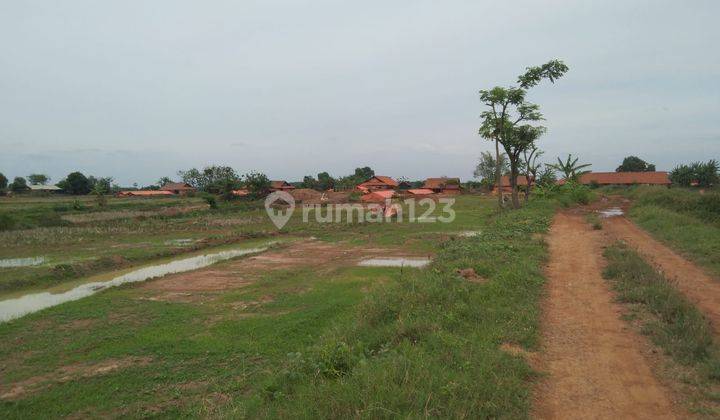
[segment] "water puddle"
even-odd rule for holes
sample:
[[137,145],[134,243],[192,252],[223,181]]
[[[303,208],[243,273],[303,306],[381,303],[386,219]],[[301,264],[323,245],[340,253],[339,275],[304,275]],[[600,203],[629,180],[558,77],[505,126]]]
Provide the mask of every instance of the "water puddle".
[[215,253],[195,256],[177,260],[162,264],[140,268],[118,276],[108,281],[99,281],[86,283],[64,292],[58,293],[45,292],[29,294],[16,298],[0,301],[0,322],[11,320],[47,308],[63,303],[76,300],[90,296],[102,290],[128,283],[140,282],[170,274],[184,272],[202,268],[221,261],[245,255],[263,252],[267,247],[228,250]]
[[28,258],[20,258],[4,259],[0,259],[0,268],[10,268],[31,266],[40,265],[45,261],[45,257],[32,257]]
[[176,246],[188,246],[193,244],[197,241],[194,239],[171,239],[173,240],[168,240],[164,242],[165,245]]
[[611,217],[622,216],[624,213],[622,209],[618,207],[614,207],[603,210],[600,210],[599,212],[603,218],[607,218]]
[[465,237],[463,238],[471,237],[475,237],[481,235],[482,231],[461,231],[463,232],[458,232],[457,235],[459,237]]
[[406,258],[401,257],[397,258],[373,258],[364,260],[359,263],[358,266],[375,267],[415,267],[420,268],[429,264],[431,260],[427,258]]

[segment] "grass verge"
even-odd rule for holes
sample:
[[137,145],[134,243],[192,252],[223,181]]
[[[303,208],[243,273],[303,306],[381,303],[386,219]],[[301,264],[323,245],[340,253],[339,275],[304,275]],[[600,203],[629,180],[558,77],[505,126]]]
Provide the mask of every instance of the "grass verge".
[[603,273],[605,278],[609,279],[621,303],[628,305],[630,312],[628,318],[657,346],[661,348],[667,357],[670,365],[665,367],[669,381],[677,382],[674,387],[683,394],[691,411],[701,414],[716,416],[720,413],[720,349],[714,339],[711,327],[700,311],[679,292],[667,280],[636,253],[623,244],[619,243],[606,249],[604,254],[609,262]]
[[[529,409],[528,381],[535,375],[524,361],[501,350],[501,343],[517,344],[533,349],[538,343],[538,300],[543,282],[541,266],[546,254],[543,243],[536,235],[547,231],[555,207],[546,202],[536,202],[521,210],[504,214],[487,225],[479,236],[446,242],[430,269],[401,277],[399,281],[380,286],[358,307],[355,316],[338,323],[315,345],[301,351],[288,354],[281,371],[266,380],[262,402],[249,409],[250,416],[296,418],[430,416],[462,418],[526,417]],[[471,283],[456,274],[457,269],[472,268],[484,281]]]

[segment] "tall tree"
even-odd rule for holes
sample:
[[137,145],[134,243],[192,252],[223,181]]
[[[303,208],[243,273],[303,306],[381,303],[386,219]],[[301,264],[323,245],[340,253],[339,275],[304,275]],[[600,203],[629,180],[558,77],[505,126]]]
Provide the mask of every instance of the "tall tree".
[[0,194],[2,194],[7,187],[8,185],[8,180],[6,176],[4,174],[0,173]]
[[250,194],[254,198],[258,198],[265,197],[270,192],[270,188],[271,184],[269,178],[265,174],[257,172],[251,172],[243,176],[244,183]]
[[578,181],[581,176],[591,171],[583,169],[590,167],[592,164],[578,164],[579,156],[573,159],[571,154],[569,154],[566,161],[561,160],[559,157],[557,158],[558,164],[548,164],[547,166],[556,170],[563,173],[564,177],[567,181]]
[[654,164],[650,164],[636,156],[629,156],[625,157],[621,165],[616,168],[616,172],[653,172],[656,170]]
[[15,193],[25,192],[28,188],[26,179],[22,177],[15,177],[13,181],[10,185],[10,190]]
[[[568,71],[568,67],[561,60],[552,60],[542,65],[527,68],[525,73],[517,78],[518,86],[504,87],[497,86],[491,89],[480,91],[480,100],[489,108],[481,114],[482,124],[478,133],[485,139],[495,142],[496,158],[499,164],[500,146],[502,146],[509,159],[510,169],[510,183],[512,191],[512,202],[514,208],[520,208],[517,191],[517,178],[519,171],[521,153],[535,141],[546,129],[541,126],[530,125],[543,119],[538,105],[526,101],[526,92],[546,78],[552,83]],[[496,167],[496,179],[498,192],[500,192],[501,167],[498,163]],[[498,194],[499,205],[502,206],[502,194]]]
[[91,185],[87,177],[80,172],[73,172],[68,175],[65,180],[64,180],[57,184],[66,192],[70,194],[77,195],[83,195],[88,194],[91,190]]
[[331,176],[330,176],[328,172],[322,172],[317,174],[317,189],[323,191],[334,189],[335,185],[335,179]]
[[42,174],[29,174],[27,178],[31,185],[45,185],[50,179],[51,178],[46,175]]
[[374,170],[369,167],[365,166],[367,167],[357,168],[355,169],[354,176],[360,181],[358,182],[363,182],[375,176],[375,174]]
[[165,176],[164,176],[160,178],[157,183],[157,186],[162,187],[165,185],[174,182],[169,177]]
[[186,171],[177,172],[184,182],[204,192],[218,193],[224,190],[231,183],[235,185],[235,188],[241,184],[241,180],[233,168],[226,166],[214,166],[204,167],[202,171],[194,168]]

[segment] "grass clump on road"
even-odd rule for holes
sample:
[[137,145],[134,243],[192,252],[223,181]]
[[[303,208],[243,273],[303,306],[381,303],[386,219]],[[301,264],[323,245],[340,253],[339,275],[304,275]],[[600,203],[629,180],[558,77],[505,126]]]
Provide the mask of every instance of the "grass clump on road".
[[604,254],[609,262],[603,274],[611,283],[618,296],[619,302],[630,305],[632,312],[632,317],[643,332],[677,364],[675,371],[683,371],[682,378],[691,408],[696,411],[720,414],[720,401],[716,396],[720,388],[720,349],[714,339],[713,332],[709,323],[698,309],[673,287],[669,281],[646,262],[635,252],[621,242],[606,249]]

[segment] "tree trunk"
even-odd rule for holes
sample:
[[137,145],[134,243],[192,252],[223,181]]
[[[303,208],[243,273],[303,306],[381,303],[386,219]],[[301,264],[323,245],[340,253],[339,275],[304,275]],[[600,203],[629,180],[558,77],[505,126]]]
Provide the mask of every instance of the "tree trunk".
[[531,182],[532,178],[529,171],[528,170],[528,175],[526,175],[526,179],[527,183],[526,190],[525,198],[524,199],[525,203],[527,203],[529,199],[531,188]]
[[520,205],[517,188],[517,181],[518,173],[517,162],[511,158],[510,166],[511,165],[510,181],[512,201],[512,205],[514,209],[519,209]]
[[499,143],[497,139],[495,140],[496,156],[496,191],[498,195],[498,205],[500,209],[503,207],[502,193],[501,186],[501,168],[499,156],[500,152],[499,151]]

